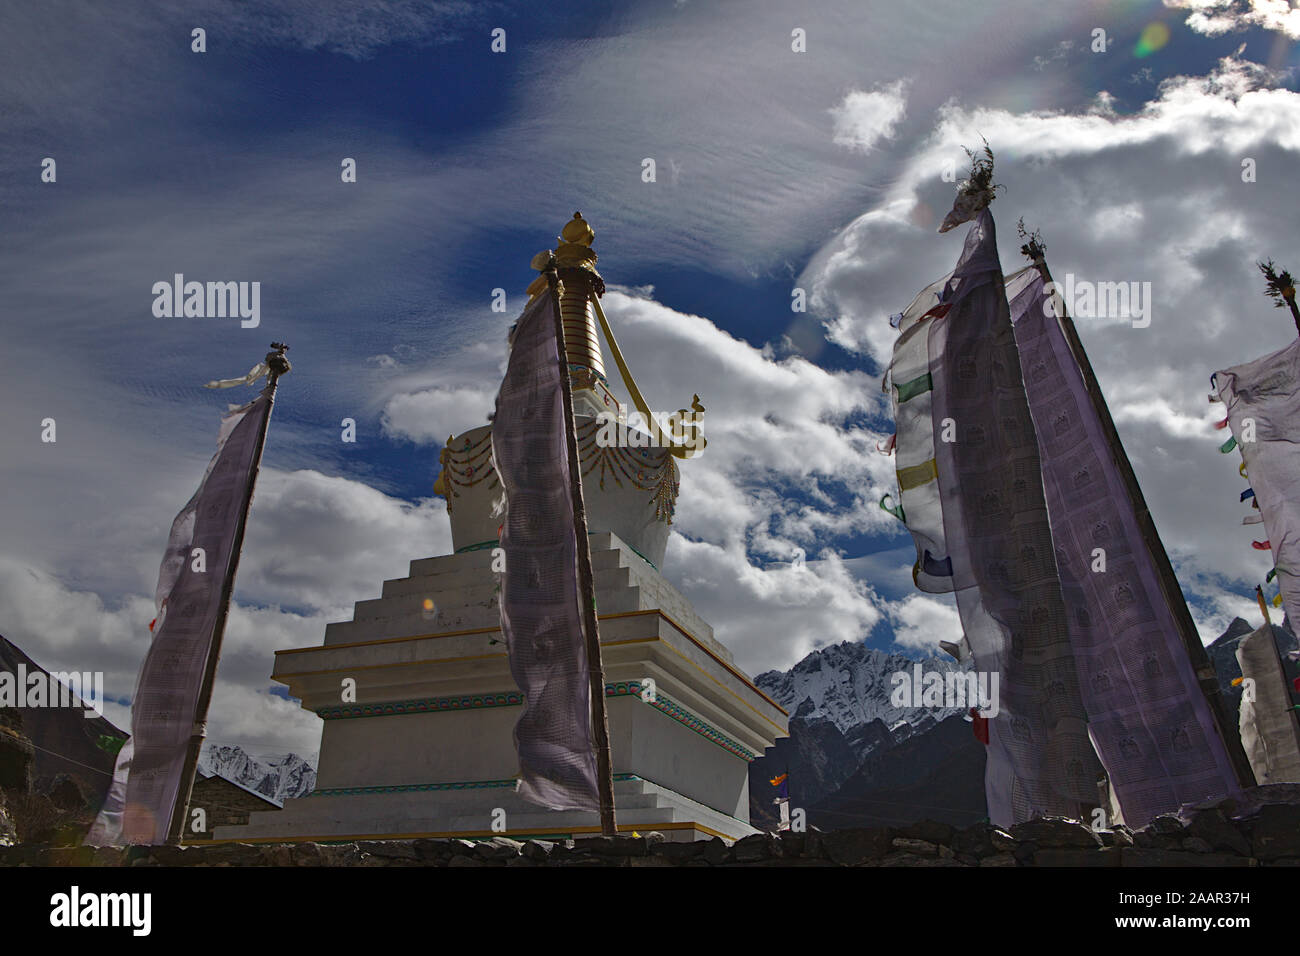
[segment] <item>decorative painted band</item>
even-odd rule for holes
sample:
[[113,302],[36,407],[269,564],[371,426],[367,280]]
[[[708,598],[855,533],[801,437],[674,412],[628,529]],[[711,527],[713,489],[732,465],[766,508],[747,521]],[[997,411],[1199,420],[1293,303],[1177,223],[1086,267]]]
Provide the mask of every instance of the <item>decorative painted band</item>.
[[[494,780],[365,787],[343,788],[326,788],[310,792],[307,797],[381,794],[413,792],[451,791],[514,788],[518,782],[517,777],[503,780]],[[628,773],[612,775],[615,781],[642,780],[637,775]]]
[[[654,700],[646,702],[658,710],[736,756],[750,762],[756,759],[757,755],[709,725],[671,699],[656,691]],[[606,697],[641,696],[641,687],[638,681],[630,681],[606,684]]]
[[499,539],[492,539],[492,540],[481,542],[463,547],[455,550],[455,554],[467,553],[496,547],[499,543]]
[[[518,706],[523,704],[524,696],[520,691],[366,704],[348,704],[321,708],[315,712],[324,720],[404,715]],[[741,759],[752,762],[757,755],[714,728],[669,698],[657,692],[653,701],[646,701],[653,707]],[[607,697],[641,696],[641,684],[636,681],[606,683],[605,690]]]
[[578,364],[568,363],[568,368],[570,372],[578,371],[581,372],[589,372],[594,376],[602,383],[608,387],[610,384],[606,376],[602,373],[594,369]]
[[316,711],[317,715],[323,719],[342,719],[468,710],[495,707],[521,706],[523,702],[523,694],[517,691],[503,693],[472,695],[367,704],[348,704],[323,708]]
[[[498,547],[499,539],[491,540],[465,546],[454,551],[455,554],[460,554],[478,551]],[[622,542],[626,547],[643,560],[653,569],[658,571],[658,567],[636,548],[626,542]],[[604,532],[594,531],[588,531],[588,537]]]

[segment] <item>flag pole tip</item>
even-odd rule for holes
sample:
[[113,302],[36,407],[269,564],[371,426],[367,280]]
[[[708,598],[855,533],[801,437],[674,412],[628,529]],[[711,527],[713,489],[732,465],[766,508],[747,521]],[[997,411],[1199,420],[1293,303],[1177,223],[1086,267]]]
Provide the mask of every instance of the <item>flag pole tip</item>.
[[1023,255],[1036,263],[1045,259],[1045,244],[1042,239],[1040,230],[1036,229],[1030,231],[1025,228],[1023,217],[1017,223],[1018,236],[1025,241],[1020,250]]
[[278,377],[287,373],[291,370],[291,365],[284,353],[289,347],[286,343],[272,342],[271,347],[274,351],[267,353],[264,362],[273,374]]

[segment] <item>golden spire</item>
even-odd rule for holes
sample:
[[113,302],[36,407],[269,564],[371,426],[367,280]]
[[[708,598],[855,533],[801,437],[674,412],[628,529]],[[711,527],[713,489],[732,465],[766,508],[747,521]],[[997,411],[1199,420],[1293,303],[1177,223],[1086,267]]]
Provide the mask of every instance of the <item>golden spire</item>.
[[[603,295],[604,283],[595,267],[599,255],[590,247],[596,235],[589,222],[584,219],[579,211],[566,223],[557,239],[557,245],[553,252],[558,270],[581,269],[589,274],[598,293]],[[528,286],[529,297],[534,297],[547,288],[544,276],[540,276]],[[533,268],[540,272],[545,270],[545,253],[541,253],[533,260]]]
[[[604,281],[595,268],[597,254],[591,247],[596,233],[578,211],[573,217],[563,228],[554,252],[558,276],[562,284],[560,303],[562,322],[564,329],[566,357],[577,388],[592,388],[605,374],[591,297],[604,294]],[[546,277],[540,276],[527,288],[530,296],[535,297],[547,289]],[[534,269],[542,259],[540,255],[534,259]]]
[[[615,363],[634,404],[658,446],[668,447],[675,458],[690,458],[702,451],[707,443],[701,431],[701,420],[705,410],[696,394],[689,409],[682,409],[668,418],[667,434],[654,416],[631,375],[598,300],[605,292],[604,281],[595,267],[598,255],[590,248],[596,233],[578,211],[563,228],[555,250],[541,252],[532,259],[532,268],[542,273],[554,262],[560,283],[560,303],[566,358],[574,388],[575,408],[584,413],[599,414],[606,411],[621,411],[622,407],[607,385],[596,323],[603,331]],[[534,280],[527,290],[532,298],[542,294],[550,287],[544,275]]]

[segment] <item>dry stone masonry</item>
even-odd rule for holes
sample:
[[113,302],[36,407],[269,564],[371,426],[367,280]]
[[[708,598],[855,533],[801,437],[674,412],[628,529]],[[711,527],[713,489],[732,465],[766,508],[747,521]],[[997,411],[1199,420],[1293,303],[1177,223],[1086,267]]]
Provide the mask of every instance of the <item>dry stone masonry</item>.
[[688,843],[667,842],[660,833],[560,842],[498,838],[482,841],[421,839],[330,844],[294,843],[97,848],[26,845],[0,847],[0,866],[131,866],[276,866],[394,866],[511,867],[562,866],[1065,867],[1239,867],[1300,865],[1300,803],[1269,803],[1242,810],[1229,803],[1161,817],[1136,832],[1122,826],[1100,832],[1065,818],[1045,818],[1003,829],[984,823],[961,829],[928,820],[901,828],[873,828],[752,835],[729,845],[721,839]]

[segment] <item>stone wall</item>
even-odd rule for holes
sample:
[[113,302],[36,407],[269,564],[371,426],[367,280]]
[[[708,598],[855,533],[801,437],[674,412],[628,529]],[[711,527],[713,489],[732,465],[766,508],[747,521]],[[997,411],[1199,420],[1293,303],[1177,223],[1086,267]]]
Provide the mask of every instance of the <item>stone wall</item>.
[[0,848],[0,866],[414,866],[767,866],[1038,867],[1115,866],[1130,867],[1235,867],[1300,865],[1300,803],[1258,806],[1249,816],[1233,819],[1224,805],[1200,809],[1180,817],[1166,816],[1135,832],[1122,826],[1097,832],[1075,821],[1053,818],[1031,821],[1005,830],[984,823],[962,829],[928,821],[906,827],[753,835],[730,846],[723,841],[670,843],[657,833],[636,837],[582,839],[572,844],[497,838],[480,842],[427,839],[336,844],[216,844],[173,847],[88,848],[23,845]]
[[213,830],[218,826],[247,824],[251,812],[273,811],[279,808],[275,804],[218,776],[214,775],[210,777],[198,777],[193,784],[190,803],[191,815],[195,809],[204,809],[205,825],[204,831],[191,833],[187,839],[210,839]]

